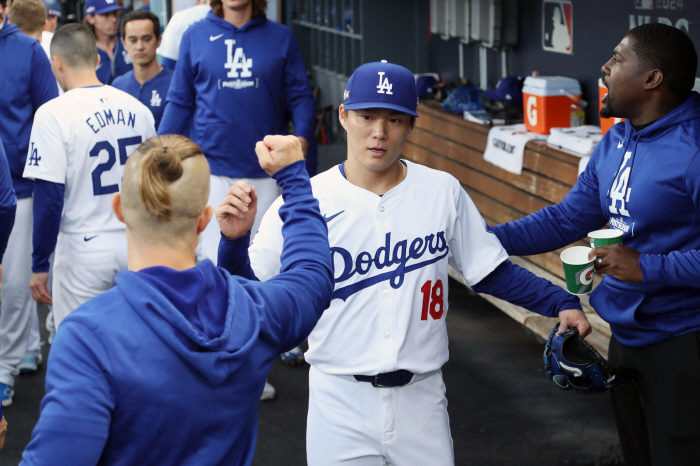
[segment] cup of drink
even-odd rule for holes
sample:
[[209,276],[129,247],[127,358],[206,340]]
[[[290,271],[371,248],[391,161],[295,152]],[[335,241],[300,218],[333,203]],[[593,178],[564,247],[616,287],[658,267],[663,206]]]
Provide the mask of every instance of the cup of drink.
[[595,257],[589,260],[588,255],[592,248],[581,246],[574,246],[563,251],[560,256],[563,263],[566,281],[567,289],[570,293],[577,295],[589,294],[592,288],[594,265]]
[[603,229],[599,230],[593,231],[588,234],[592,247],[599,247],[605,245],[622,243],[622,239],[623,233],[621,230],[613,229]]

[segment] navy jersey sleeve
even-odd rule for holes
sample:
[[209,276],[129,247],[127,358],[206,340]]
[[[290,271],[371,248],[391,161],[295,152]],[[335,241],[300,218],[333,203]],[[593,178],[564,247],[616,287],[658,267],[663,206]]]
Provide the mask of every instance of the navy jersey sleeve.
[[49,271],[49,260],[56,247],[65,195],[65,185],[36,178],[34,189],[33,220],[33,238],[32,273],[41,273]]
[[[663,284],[671,286],[684,286],[696,288],[700,288],[700,251],[696,250],[682,251],[674,251],[666,255],[641,254],[639,264],[643,277],[643,282],[653,284]],[[700,150],[694,156],[685,174],[685,183],[687,191],[693,202],[696,212],[696,218],[700,218]],[[699,231],[696,226],[695,235]]]
[[35,112],[41,105],[58,96],[58,89],[56,85],[56,79],[52,72],[50,63],[41,45],[37,42],[33,48],[32,63],[31,86],[31,92],[32,104]]
[[529,271],[506,260],[472,288],[479,293],[486,293],[545,316],[554,317],[560,312],[567,309],[582,309],[579,298],[570,294],[559,287],[542,278],[538,277]]
[[191,55],[191,35],[186,33],[183,37],[178,58],[167,95],[167,104],[158,131],[158,135],[171,134],[177,134],[184,135],[188,127],[194,111],[195,99],[196,91],[194,86],[195,70],[192,64]]
[[608,220],[601,208],[597,175],[595,170],[594,153],[585,171],[580,175],[576,184],[565,198],[558,204],[546,207],[535,213],[518,220],[488,228],[499,238],[501,243],[510,255],[534,255],[554,250],[572,243],[585,237],[588,232],[604,227]]
[[293,35],[291,35],[289,47],[287,53],[287,60],[285,68],[285,85],[287,106],[290,110],[296,136],[303,136],[307,141],[311,141],[314,136],[315,119],[315,102],[309,82],[300,49]]
[[8,240],[14,224],[16,209],[16,197],[7,160],[2,143],[0,141],[0,264],[2,263],[2,259],[7,246]]
[[243,277],[252,280],[257,280],[251,265],[247,250],[250,242],[250,232],[242,237],[234,239],[227,239],[222,233],[219,246],[217,262],[218,266],[227,270],[230,274]]
[[98,338],[87,328],[80,323],[67,320],[61,325],[61,331],[57,333],[49,355],[46,378],[46,393],[42,401],[40,418],[32,433],[32,437],[23,454],[22,466],[34,465],[77,466],[98,464],[108,437],[114,405],[113,387],[109,375],[112,371],[109,365],[109,357]]

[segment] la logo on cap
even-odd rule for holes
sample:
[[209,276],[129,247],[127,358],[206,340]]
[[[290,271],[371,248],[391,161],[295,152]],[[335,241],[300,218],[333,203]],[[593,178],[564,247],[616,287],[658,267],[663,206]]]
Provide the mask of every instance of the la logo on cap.
[[394,94],[391,92],[392,88],[392,84],[389,83],[388,77],[384,77],[384,81],[382,79],[385,74],[385,72],[378,72],[379,78],[379,85],[377,86],[378,90],[377,93],[385,93],[389,95],[390,95]]

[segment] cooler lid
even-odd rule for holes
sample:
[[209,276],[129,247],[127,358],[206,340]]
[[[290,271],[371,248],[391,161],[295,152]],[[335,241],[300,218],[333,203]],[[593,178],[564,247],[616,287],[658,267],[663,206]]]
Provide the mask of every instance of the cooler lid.
[[541,95],[545,96],[567,94],[580,95],[581,91],[580,84],[576,79],[558,76],[530,76],[525,79],[523,92],[536,95]]

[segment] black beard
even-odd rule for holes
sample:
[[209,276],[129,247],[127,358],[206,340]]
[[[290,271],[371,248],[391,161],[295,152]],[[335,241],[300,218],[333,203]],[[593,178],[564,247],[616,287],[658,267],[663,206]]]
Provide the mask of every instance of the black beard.
[[614,113],[611,107],[610,102],[610,96],[608,95],[607,101],[603,106],[600,111],[600,116],[603,118],[610,118],[614,117]]

